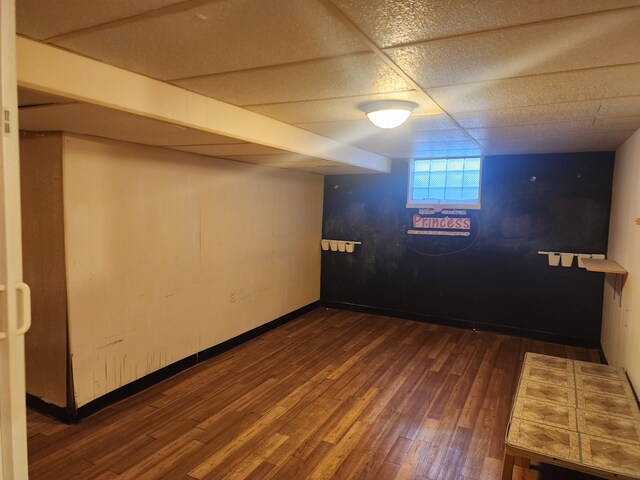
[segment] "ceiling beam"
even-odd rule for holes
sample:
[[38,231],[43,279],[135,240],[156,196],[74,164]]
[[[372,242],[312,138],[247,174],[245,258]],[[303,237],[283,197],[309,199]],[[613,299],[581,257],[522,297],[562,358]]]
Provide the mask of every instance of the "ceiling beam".
[[387,158],[302,129],[248,110],[157,80],[102,63],[95,60],[19,36],[17,40],[17,74],[19,86],[88,103],[163,121],[172,124],[226,136],[238,140],[273,147],[306,156],[328,160],[377,172],[390,172],[391,161]]

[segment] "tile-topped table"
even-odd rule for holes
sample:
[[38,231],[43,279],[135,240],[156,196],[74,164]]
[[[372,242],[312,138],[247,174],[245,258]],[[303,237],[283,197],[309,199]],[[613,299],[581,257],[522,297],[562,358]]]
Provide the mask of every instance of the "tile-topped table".
[[640,479],[640,412],[633,392],[623,369],[597,364],[537,354],[528,352],[525,356],[505,441],[505,457],[502,480],[511,480],[514,461],[516,457],[548,463],[610,479]]

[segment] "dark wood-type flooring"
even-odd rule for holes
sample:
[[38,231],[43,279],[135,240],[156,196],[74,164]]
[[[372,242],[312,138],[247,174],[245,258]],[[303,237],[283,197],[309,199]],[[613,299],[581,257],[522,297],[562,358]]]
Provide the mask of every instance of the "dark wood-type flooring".
[[596,351],[501,335],[471,331],[371,315],[320,308],[308,314],[100,412],[76,425],[65,425],[31,411],[28,416],[30,480],[99,479],[327,479],[331,478],[463,480],[500,478],[505,430],[524,352],[528,351],[598,362]]

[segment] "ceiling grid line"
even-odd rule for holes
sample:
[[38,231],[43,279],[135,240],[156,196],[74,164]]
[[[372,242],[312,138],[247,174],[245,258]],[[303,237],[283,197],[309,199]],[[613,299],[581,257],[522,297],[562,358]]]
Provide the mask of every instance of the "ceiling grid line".
[[179,3],[146,11],[138,14],[116,19],[67,32],[43,39],[46,43],[56,43],[78,35],[110,28],[164,15],[182,12],[194,8],[210,4],[215,2],[219,2],[224,0],[186,0]]
[[165,80],[168,82],[173,83],[188,80],[192,80],[239,73],[274,70],[286,66],[300,66],[317,63],[320,63],[327,60],[352,58],[366,55],[370,55],[371,52],[367,51],[361,51],[363,52],[348,53],[336,55],[312,58],[308,59],[290,62],[275,64],[253,67],[242,69],[226,71],[222,72],[205,74],[188,77],[181,77]]
[[[539,103],[535,105],[532,105],[532,107],[541,107],[557,105],[569,105],[578,103],[589,102],[596,102],[600,100],[623,99],[640,99],[640,95],[621,95],[623,96],[601,97],[595,98],[588,100],[580,100],[562,101],[547,103]],[[491,112],[509,110],[517,110],[523,107],[518,106],[512,106],[510,107],[505,107],[490,109],[482,110],[478,110],[460,111],[456,113],[468,113],[487,112]],[[499,81],[502,79],[492,80],[493,81]],[[600,109],[598,107],[598,112]]]
[[546,76],[552,74],[557,74],[578,72],[608,69],[621,66],[633,66],[640,65],[640,62],[629,62],[625,63],[619,63],[607,65],[578,68],[574,68],[566,70],[558,70],[546,72],[534,73],[520,75],[504,76],[493,79],[479,80],[470,82],[458,83],[452,82],[441,85],[432,85],[426,88],[428,89],[433,89],[450,87],[455,86],[469,86],[479,84],[499,81],[513,79],[522,79]]
[[[237,138],[270,146],[287,146],[287,141],[264,136],[258,126],[273,119],[323,137],[309,142],[337,141],[334,148],[351,147],[392,159],[415,156],[534,153],[613,150],[640,126],[640,0],[537,0],[535,7],[527,0],[241,0],[119,0],[102,4],[90,1],[74,5],[75,0],[20,0],[16,6],[20,34],[106,66],[110,65],[164,83],[145,92],[143,79],[123,89],[135,104],[138,98],[148,99],[153,118],[164,120],[164,109],[186,109],[197,116],[197,123],[177,121],[187,127],[209,121],[208,102],[211,98],[257,116],[247,118],[247,128],[234,133]],[[70,98],[91,102],[91,98],[70,92],[68,98],[48,99],[22,89],[21,115],[34,127],[51,128],[65,124],[70,128],[87,129],[80,115],[96,116],[96,111],[65,105]],[[206,156],[221,152],[220,139],[188,132],[182,138],[162,125],[128,120],[122,125],[108,125],[120,118],[114,112],[92,130],[134,140],[133,127],[139,125],[138,137],[154,142],[151,134],[156,128],[159,142],[170,136],[178,147],[191,148]],[[409,101],[421,104],[406,124],[396,130],[380,130],[369,123],[359,107],[365,102],[384,99]],[[188,106],[155,94],[175,85],[190,101]],[[260,150],[260,155],[245,154],[246,161],[263,163],[278,150]],[[52,77],[60,77],[56,64],[45,61]],[[63,88],[41,91],[59,95],[68,91]],[[295,147],[314,156],[323,152]],[[302,160],[282,154],[287,163]],[[22,86],[37,90],[37,84],[26,82]],[[135,113],[126,102],[122,111]],[[63,119],[67,115],[75,116],[76,123]],[[228,131],[224,123],[217,131]]]
[[465,32],[446,35],[396,44],[386,47],[380,47],[384,50],[398,49],[443,41],[458,39],[468,37],[480,36],[488,34],[499,33],[512,30],[517,30],[528,27],[532,27],[563,22],[597,16],[603,16],[612,13],[621,12],[640,9],[640,6],[632,6],[602,10],[541,20],[486,29],[469,32]]

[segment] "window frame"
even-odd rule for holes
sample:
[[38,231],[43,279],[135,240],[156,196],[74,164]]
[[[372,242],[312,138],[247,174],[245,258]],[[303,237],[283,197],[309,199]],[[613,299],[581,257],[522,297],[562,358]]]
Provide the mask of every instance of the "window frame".
[[[478,156],[463,156],[431,157],[427,158],[423,157],[409,159],[408,178],[407,199],[406,208],[425,208],[448,209],[481,210],[482,186],[482,175],[484,159],[483,155]],[[412,197],[414,177],[415,162],[425,160],[440,160],[461,159],[478,158],[480,161],[479,178],[478,193],[478,198],[477,202],[472,204],[464,203],[445,203],[421,202],[414,200]]]

